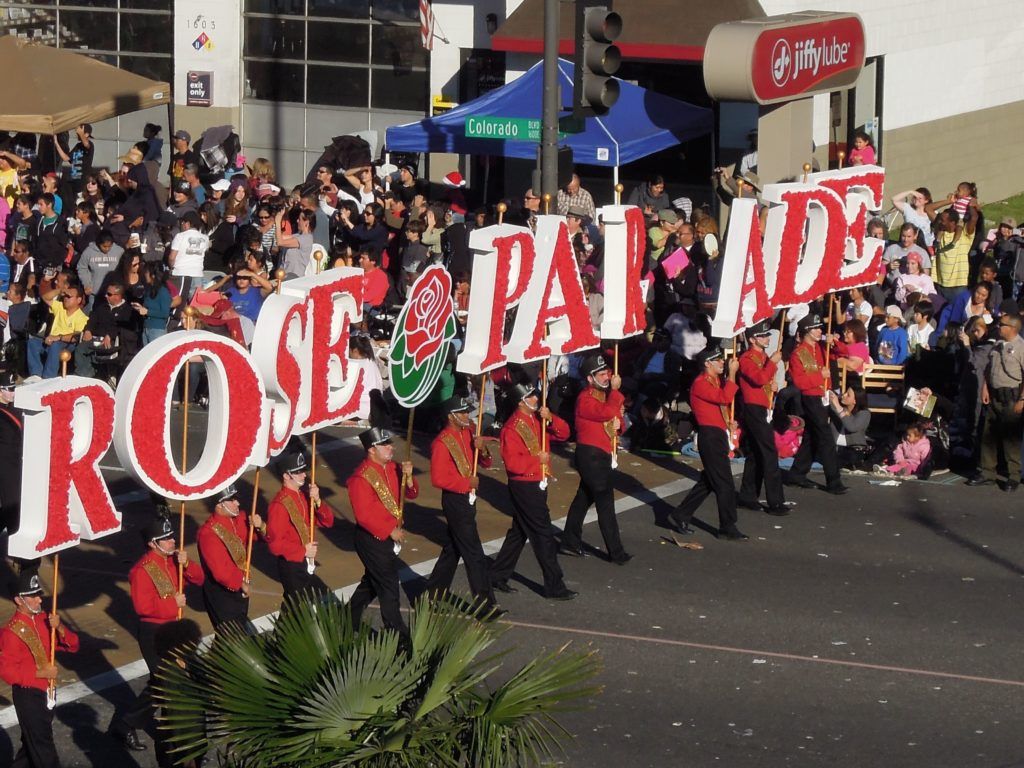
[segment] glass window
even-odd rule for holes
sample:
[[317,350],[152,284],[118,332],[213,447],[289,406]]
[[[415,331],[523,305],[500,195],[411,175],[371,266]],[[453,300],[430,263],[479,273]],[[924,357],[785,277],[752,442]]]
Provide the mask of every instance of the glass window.
[[373,0],[373,18],[381,21],[419,21],[419,0]]
[[100,8],[114,10],[118,8],[117,0],[59,0],[58,4],[63,8],[71,6],[86,6],[92,8]]
[[398,70],[407,69],[411,67],[427,67],[426,51],[422,46],[419,26],[381,26],[373,26],[372,65],[388,65]]
[[375,68],[372,73],[372,86],[373,90],[371,107],[375,108],[423,112],[426,106],[426,98],[428,86],[428,79],[426,71],[399,71],[389,68]]
[[121,7],[126,9],[155,10],[173,12],[173,0],[121,0]]
[[348,67],[337,67],[310,65],[308,69],[307,98],[308,103],[324,105],[367,108],[369,88],[368,73],[367,69],[359,69]]
[[150,79],[170,83],[173,79],[173,62],[171,58],[165,57],[121,56],[120,61],[121,68]]
[[369,26],[365,24],[352,24],[311,21],[308,25],[309,38],[308,45],[308,59],[313,60],[338,61],[365,65],[369,55]]
[[246,12],[257,13],[282,14],[286,15],[301,16],[305,13],[305,0],[246,0],[245,8]]
[[308,9],[308,16],[318,16],[354,19],[369,19],[369,0],[309,0]]
[[298,64],[286,64],[278,62],[246,61],[245,65],[246,81],[245,95],[250,98],[271,101],[304,102],[303,75],[303,66]]
[[56,6],[56,0],[5,0],[0,7],[4,9],[9,6],[25,5],[30,3],[33,5]]
[[99,13],[95,12],[62,10],[60,15],[61,37],[60,47],[72,49],[96,49],[113,51],[117,50],[117,16],[113,13]]
[[[47,9],[30,9],[8,5],[0,6],[0,30],[11,34],[26,35],[30,39],[35,39],[44,33],[50,41],[55,32],[55,23],[56,11]],[[42,34],[39,30],[43,30]]]
[[305,56],[305,22],[277,19],[251,17],[246,19],[245,55],[281,59],[290,59],[303,60]]
[[173,32],[168,22],[168,18],[162,15],[150,14],[120,13],[120,34],[121,50],[151,53],[171,54],[173,43]]

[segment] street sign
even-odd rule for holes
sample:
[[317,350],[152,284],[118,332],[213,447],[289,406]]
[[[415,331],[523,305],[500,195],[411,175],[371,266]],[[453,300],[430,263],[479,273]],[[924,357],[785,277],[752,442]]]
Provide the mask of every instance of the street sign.
[[486,116],[468,116],[465,120],[465,137],[470,138],[521,141],[532,141],[539,142],[541,137],[541,121],[536,119],[522,118],[513,118]]

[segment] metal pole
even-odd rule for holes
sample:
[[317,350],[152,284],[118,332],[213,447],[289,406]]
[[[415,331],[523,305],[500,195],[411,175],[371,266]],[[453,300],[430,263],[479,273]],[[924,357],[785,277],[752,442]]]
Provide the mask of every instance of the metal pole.
[[556,195],[558,187],[557,156],[558,146],[559,83],[558,60],[559,28],[559,0],[544,0],[544,57],[541,168],[542,194]]

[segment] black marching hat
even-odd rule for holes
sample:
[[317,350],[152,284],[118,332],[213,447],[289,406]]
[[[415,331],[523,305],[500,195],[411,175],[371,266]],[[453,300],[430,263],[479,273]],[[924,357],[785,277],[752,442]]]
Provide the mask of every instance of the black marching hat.
[[308,468],[307,460],[304,452],[300,450],[285,452],[278,460],[278,469],[283,474],[295,474],[306,471]]
[[173,538],[175,534],[174,527],[169,518],[160,515],[148,523],[144,531],[144,537],[147,542],[157,541],[169,538]]
[[825,324],[822,319],[821,316],[815,313],[811,313],[798,321],[798,328],[799,332],[803,333],[815,328],[819,328],[824,327]]
[[369,450],[372,447],[379,445],[392,443],[392,434],[385,428],[374,427],[359,434],[359,438],[365,450]]
[[536,387],[531,384],[521,383],[516,383],[509,391],[510,396],[517,404],[527,398],[538,394]]
[[14,372],[9,370],[0,371],[0,389],[14,389],[16,385],[16,377]]
[[610,367],[603,354],[598,353],[587,356],[584,360],[582,368],[583,373],[587,376],[592,376]]
[[33,569],[27,569],[20,572],[17,578],[15,586],[15,597],[25,597],[39,595],[43,595],[43,588],[37,572]]
[[747,338],[768,336],[772,333],[772,328],[767,320],[763,320],[746,329],[746,334]]
[[232,499],[237,497],[238,493],[237,487],[233,484],[230,484],[221,491],[217,498],[217,502],[218,504]]
[[719,360],[724,358],[724,350],[720,345],[717,340],[712,340],[705,349],[698,354],[698,360],[702,365],[706,363]]
[[448,399],[444,404],[443,407],[446,412],[450,414],[457,413],[467,413],[471,411],[472,407],[468,398],[460,397],[456,396]]

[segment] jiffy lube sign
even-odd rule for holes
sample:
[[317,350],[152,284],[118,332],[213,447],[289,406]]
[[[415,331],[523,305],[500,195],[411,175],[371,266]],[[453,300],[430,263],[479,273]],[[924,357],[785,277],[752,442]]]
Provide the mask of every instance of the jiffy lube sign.
[[734,100],[770,104],[848,88],[854,85],[864,63],[866,46],[863,23],[857,14],[831,13],[808,11],[745,21],[721,24],[715,27],[708,39],[704,64],[705,83],[710,95],[717,100]]
[[448,354],[449,344],[457,333],[451,276],[443,267],[435,265],[427,268],[414,284],[394,327],[389,358],[391,390],[400,404],[408,408],[415,407],[428,398],[438,381]]

